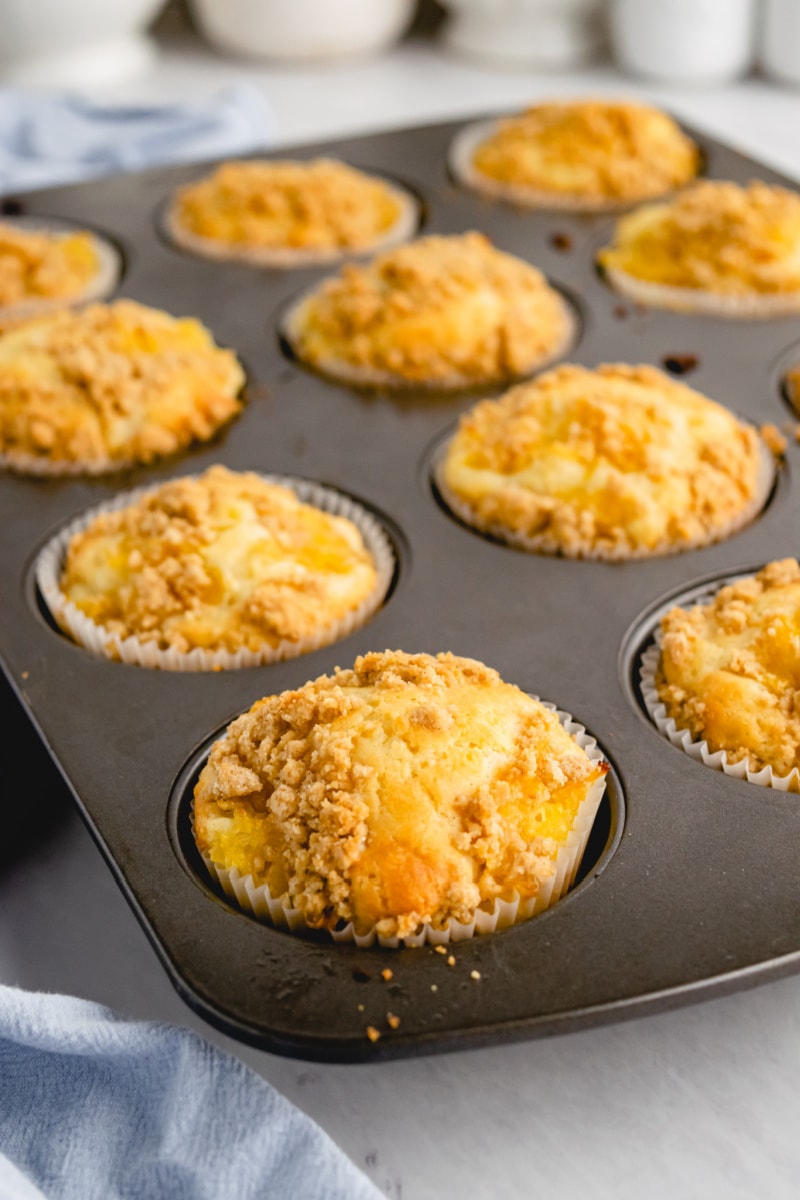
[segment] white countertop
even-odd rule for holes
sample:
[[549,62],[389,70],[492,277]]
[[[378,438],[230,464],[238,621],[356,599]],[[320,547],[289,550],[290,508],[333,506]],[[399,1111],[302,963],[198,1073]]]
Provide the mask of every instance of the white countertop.
[[[398,1200],[438,1200],[451,1196],[488,1200],[521,1200],[545,1194],[561,1200],[720,1197],[730,1200],[794,1198],[800,1189],[800,976],[668,1013],[545,1040],[367,1066],[330,1066],[284,1059],[234,1043],[197,1018],[176,994],[93,842],[66,797],[55,797],[53,817],[32,844],[0,865],[0,980],[27,988],[66,992],[101,1001],[130,1016],[171,1021],[195,1028],[238,1055],[319,1122],[386,1194]],[[546,94],[612,93],[649,96],[696,125],[800,179],[800,94],[755,77],[731,87],[692,92],[642,88],[605,66],[561,76],[487,70],[447,58],[432,41],[410,41],[386,57],[356,64],[306,70],[244,65],[217,57],[190,36],[168,36],[149,76],[102,93],[110,101],[205,99],[234,80],[246,78],[262,87],[275,115],[280,144],[515,107]]]

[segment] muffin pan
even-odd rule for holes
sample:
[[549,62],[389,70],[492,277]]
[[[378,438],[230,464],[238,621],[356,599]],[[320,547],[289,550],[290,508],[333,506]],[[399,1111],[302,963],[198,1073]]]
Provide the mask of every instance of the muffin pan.
[[[525,554],[465,528],[439,504],[430,474],[435,450],[476,395],[364,392],[326,381],[292,359],[275,332],[288,305],[327,272],[325,267],[278,272],[195,258],[164,240],[158,217],[172,188],[206,170],[195,164],[7,199],[6,208],[100,228],[123,247],[126,269],[118,294],[204,321],[220,344],[235,347],[249,371],[245,410],[213,442],[148,467],[95,478],[32,478],[1,474],[0,562],[5,582],[0,650],[4,671],[70,786],[77,804],[180,995],[225,1032],[274,1052],[316,1060],[350,1061],[411,1055],[555,1033],[675,1005],[795,970],[800,966],[800,928],[795,845],[800,828],[800,796],[734,779],[692,760],[659,734],[642,707],[637,683],[639,655],[652,634],[652,615],[669,598],[800,552],[800,446],[791,436],[771,499],[759,518],[726,542],[663,558],[614,564]],[[351,663],[360,652],[384,648],[461,654],[481,659],[514,683],[570,712],[596,738],[613,768],[577,886],[553,908],[512,929],[457,944],[450,959],[430,946],[382,951],[279,931],[233,908],[204,870],[191,839],[189,807],[192,785],[213,738],[256,699]],[[343,640],[289,661],[225,672],[182,673],[141,668],[94,658],[57,631],[36,593],[36,554],[62,525],[122,491],[201,471],[216,463],[307,479],[350,494],[383,522],[398,556],[395,583],[384,605],[367,624]],[[424,233],[482,229],[499,247],[532,261],[571,299],[581,318],[570,361],[667,364],[690,384],[756,424],[795,425],[781,388],[781,367],[798,343],[797,318],[737,322],[640,309],[610,291],[594,267],[594,254],[611,231],[613,216],[522,211],[457,187],[447,175],[447,151],[461,121],[303,147],[296,156],[331,155],[398,179],[424,200]],[[710,177],[787,182],[731,150],[699,136]]]

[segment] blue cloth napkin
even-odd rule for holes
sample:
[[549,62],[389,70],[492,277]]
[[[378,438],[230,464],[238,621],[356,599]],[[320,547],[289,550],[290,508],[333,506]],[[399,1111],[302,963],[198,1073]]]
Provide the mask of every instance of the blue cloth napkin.
[[381,1194],[329,1138],[322,1129],[241,1062],[183,1028],[160,1024],[126,1021],[98,1004],[61,995],[31,993],[0,985],[0,1200],[203,1200],[381,1200]]
[[235,155],[269,144],[274,138],[275,122],[268,104],[258,87],[240,82],[202,103],[167,106],[101,106],[79,95],[13,87],[0,88],[0,194],[59,185],[102,174],[141,169],[160,164]]

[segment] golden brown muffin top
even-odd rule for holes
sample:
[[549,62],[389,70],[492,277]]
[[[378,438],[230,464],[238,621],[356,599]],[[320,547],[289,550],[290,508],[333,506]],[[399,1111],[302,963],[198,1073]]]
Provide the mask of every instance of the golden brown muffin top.
[[522,113],[499,122],[497,127],[474,151],[473,164],[477,172],[499,182],[520,185],[535,192],[592,201],[628,202],[656,197],[686,183],[695,176],[699,167],[698,149],[667,114],[647,105],[594,99],[583,101],[553,101],[534,105]]
[[237,397],[245,377],[233,352],[217,348],[207,330],[194,318],[178,318],[126,299],[107,305],[94,305],[79,311],[65,310],[17,323],[0,337],[0,451],[11,465],[35,469],[37,459],[54,466],[105,469],[133,462],[148,462],[181,449],[195,439],[205,440],[241,409]]
[[348,264],[317,288],[290,318],[288,333],[301,357],[324,371],[362,382],[455,386],[513,377],[531,370],[544,359],[562,351],[572,331],[572,320],[564,301],[532,265],[496,249],[482,233],[470,232],[461,235],[425,237],[384,253],[364,265]]
[[768,766],[781,776],[800,766],[800,564],[793,558],[774,561],[753,576],[722,588],[709,604],[696,605],[690,609],[672,608],[662,620],[662,647],[658,693],[670,717],[695,738],[704,738],[712,751],[725,750],[730,762],[746,760],[752,771]]
[[552,873],[552,858],[572,826],[577,808],[608,767],[590,760],[553,713],[479,662],[446,654],[432,655],[385,651],[358,657],[353,668],[318,678],[300,688],[263,699],[235,721],[215,745],[195,789],[194,811],[197,846],[218,865],[237,869],[302,911],[307,925],[318,927],[353,921],[357,931],[404,937],[426,922],[440,928],[451,919],[470,922],[477,907],[516,892],[531,897]]
[[755,181],[743,186],[731,182],[701,181],[689,187],[668,202],[644,206],[618,220],[613,245],[602,250],[598,259],[606,269],[616,270],[646,282],[731,295],[770,294],[800,290],[800,195],[783,188]]
[[768,454],[756,431],[719,405],[652,367],[614,364],[593,369],[567,364],[514,388],[496,400],[483,400],[461,418],[455,435],[447,447],[438,475],[446,496],[466,505],[465,519],[499,536],[510,535],[528,548],[580,557],[626,557],[675,550],[721,537],[753,515],[764,499],[771,477]]
[[251,649],[304,640],[356,609],[377,585],[375,565],[354,522],[300,501],[291,489],[265,480],[251,472],[233,472],[218,464],[199,477],[171,480],[120,509],[100,514],[70,541],[61,582],[62,591],[86,616],[113,634],[187,652],[198,647],[206,651]]
[[46,299],[67,300],[80,296],[100,267],[92,236],[84,231],[68,234],[29,230],[0,222],[0,310],[12,308],[26,302]]
[[321,158],[306,162],[286,160],[248,160],[222,163],[210,176],[178,190],[173,206],[174,224],[201,237],[240,246],[288,248],[302,250],[327,248],[354,249],[369,247],[392,227],[402,212],[397,190],[376,178],[336,160]]

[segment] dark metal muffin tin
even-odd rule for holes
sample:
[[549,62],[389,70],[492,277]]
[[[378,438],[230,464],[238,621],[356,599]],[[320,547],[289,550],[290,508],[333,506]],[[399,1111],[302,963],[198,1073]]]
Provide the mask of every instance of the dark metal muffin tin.
[[[272,271],[203,260],[173,248],[159,232],[158,217],[171,188],[204,172],[197,165],[105,180],[21,197],[23,212],[73,220],[111,236],[124,250],[126,271],[118,294],[204,320],[219,341],[238,350],[250,375],[245,412],[211,443],[149,467],[100,478],[51,480],[1,474],[2,666],[74,793],[75,800],[178,991],[192,1007],[226,1032],[275,1052],[311,1059],[347,1061],[418,1054],[554,1033],[682,1003],[794,970],[800,965],[800,900],[796,883],[800,798],[734,780],[694,762],[660,736],[637,704],[637,654],[649,634],[648,615],[674,593],[800,551],[800,446],[791,440],[772,499],[760,519],[722,544],[654,561],[611,564],[529,555],[498,544],[458,524],[438,503],[430,482],[431,455],[475,395],[368,394],[326,381],[290,360],[275,333],[286,304],[332,268]],[[453,946],[454,965],[433,949],[368,950],[282,933],[234,909],[205,877],[192,846],[188,812],[192,781],[213,736],[256,699],[352,662],[358,653],[383,648],[462,654],[484,660],[507,679],[569,711],[595,735],[614,768],[580,885],[550,911],[510,930]],[[305,477],[348,491],[382,515],[399,553],[396,586],[385,606],[365,627],[338,644],[281,664],[227,673],[174,674],[95,660],[52,628],[37,599],[31,568],[38,549],[60,524],[121,490],[203,470],[215,463]],[[594,268],[594,254],[611,233],[614,217],[527,212],[473,195],[448,179],[445,162],[455,122],[301,148],[298,158],[324,153],[402,180],[422,197],[425,233],[483,229],[498,246],[535,263],[574,301],[581,329],[569,358],[579,363],[697,361],[684,380],[756,423],[792,420],[779,386],[781,369],[800,348],[800,319],[729,321],[638,308],[611,292]],[[784,180],[730,150],[700,137],[711,178]]]

